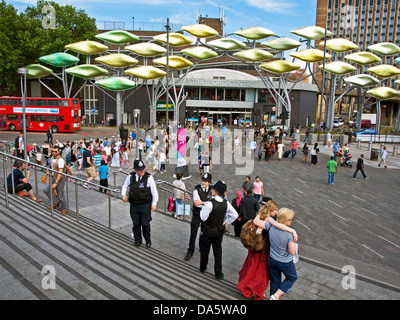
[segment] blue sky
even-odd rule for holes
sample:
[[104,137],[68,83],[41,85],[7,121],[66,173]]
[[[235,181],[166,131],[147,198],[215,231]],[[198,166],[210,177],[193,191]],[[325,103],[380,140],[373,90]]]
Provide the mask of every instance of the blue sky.
[[[142,22],[165,23],[168,17],[171,23],[178,23],[184,26],[196,23],[197,10],[203,16],[207,15],[211,18],[219,18],[219,9],[223,9],[226,16],[226,25],[224,29],[224,33],[232,33],[242,28],[257,26],[264,27],[275,32],[276,35],[291,37],[297,39],[290,31],[297,28],[315,25],[317,0],[121,0],[117,1],[103,0],[71,0],[69,1],[55,1],[61,4],[69,4],[84,10],[90,17],[94,17],[98,21],[122,21],[131,22],[133,16],[136,24]],[[13,1],[5,0],[21,12],[29,5],[35,5],[37,0],[29,0]]]

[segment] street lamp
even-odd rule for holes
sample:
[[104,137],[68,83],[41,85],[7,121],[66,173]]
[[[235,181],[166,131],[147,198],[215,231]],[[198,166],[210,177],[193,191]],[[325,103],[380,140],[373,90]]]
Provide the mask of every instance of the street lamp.
[[[26,158],[23,160],[26,160],[27,150],[27,146],[26,125],[26,118],[25,114],[26,110],[26,78],[28,73],[28,69],[26,68],[19,68],[18,71],[19,76],[20,74],[21,82],[22,103],[23,111],[23,131],[24,137],[23,141],[24,145],[23,157]],[[27,170],[27,166],[25,166],[25,175]]]
[[135,155],[135,159],[138,159],[138,125],[139,127],[138,123],[140,123],[140,109],[135,109],[133,110],[134,120],[134,125],[136,133],[136,139],[135,144],[136,150]]

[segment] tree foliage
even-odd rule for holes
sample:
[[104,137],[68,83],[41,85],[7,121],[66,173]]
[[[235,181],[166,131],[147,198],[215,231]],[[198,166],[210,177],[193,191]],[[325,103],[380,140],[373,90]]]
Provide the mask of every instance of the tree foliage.
[[[19,14],[15,8],[11,5],[2,0],[0,5],[0,95],[11,94],[15,93],[19,83],[19,76],[17,72],[18,68],[33,63],[39,63],[38,57],[54,53],[65,51],[64,45],[88,39],[93,40],[97,30],[94,18],[91,18],[82,10],[69,5],[62,6],[53,1],[47,1],[39,0],[35,6],[27,7],[24,12]],[[55,28],[43,29],[42,22],[48,13],[43,14],[42,10],[45,5],[51,5],[55,10]]]

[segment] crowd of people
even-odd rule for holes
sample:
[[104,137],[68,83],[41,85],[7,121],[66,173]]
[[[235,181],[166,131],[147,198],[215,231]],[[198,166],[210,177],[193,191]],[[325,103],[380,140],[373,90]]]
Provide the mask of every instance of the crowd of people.
[[[194,253],[197,235],[200,228],[199,246],[200,250],[200,271],[205,273],[211,246],[214,254],[214,271],[216,279],[223,279],[222,264],[222,240],[228,224],[234,225],[234,237],[240,237],[243,226],[252,220],[267,244],[264,250],[255,252],[249,250],[247,256],[239,273],[238,288],[245,297],[259,300],[269,298],[264,294],[270,283],[270,300],[278,300],[284,293],[288,294],[297,278],[296,270],[293,259],[296,252],[298,236],[295,230],[289,227],[295,216],[293,209],[279,208],[279,204],[265,195],[264,186],[260,176],[256,176],[253,183],[248,175],[233,199],[227,199],[227,187],[224,181],[218,181],[212,184],[212,153],[218,148],[218,143],[226,138],[226,131],[223,126],[218,128],[220,135],[204,122],[203,127],[188,128],[187,141],[193,138],[197,152],[201,181],[193,190],[192,217],[190,225],[189,245],[184,260],[190,260]],[[37,162],[52,169],[54,173],[46,172],[44,179],[49,184],[43,193],[50,199],[54,196],[56,200],[52,208],[59,207],[62,214],[66,214],[68,209],[64,193],[66,178],[56,172],[72,174],[71,167],[75,172],[84,171],[88,177],[82,187],[93,189],[92,179],[99,177],[101,187],[107,188],[110,168],[121,170],[126,166],[131,172],[124,182],[121,193],[123,201],[130,203],[130,213],[133,226],[132,230],[136,246],[141,246],[143,236],[147,247],[151,247],[151,211],[155,211],[157,205],[158,197],[154,179],[150,173],[158,170],[161,174],[165,172],[169,148],[169,134],[160,139],[147,135],[145,139],[139,139],[134,131],[125,139],[115,137],[91,140],[83,139],[78,142],[71,141],[61,142],[57,139],[53,145],[51,132],[46,133],[48,139],[40,146],[35,143],[27,148],[27,154]],[[249,131],[245,131],[246,139],[251,140],[248,156],[255,157],[256,153],[260,162],[263,157],[268,162],[273,160],[275,156],[280,160],[285,157],[295,158],[300,147],[298,139],[292,139],[289,150],[285,151],[285,135],[279,128],[270,135],[266,127],[259,127],[254,132],[254,136],[249,137]],[[328,184],[333,185],[338,163],[345,165],[351,153],[347,144],[343,146],[337,141],[332,146],[332,158],[327,164],[328,172]],[[174,182],[173,197],[176,207],[176,218],[181,219],[186,210],[182,206],[187,195],[182,173],[178,173]],[[16,163],[13,175],[15,191],[26,190],[33,200],[40,201],[32,192],[32,187],[29,183],[29,170],[27,176],[23,176],[24,162]],[[301,150],[303,154],[302,162],[307,163],[309,153],[311,157],[310,166],[318,165],[319,148],[317,143],[310,147],[308,143],[309,137],[307,133]],[[17,137],[15,147],[17,156],[23,158],[25,154],[23,147],[23,133]],[[232,143],[232,153],[242,152],[241,137],[236,136]],[[357,160],[357,167],[353,179],[360,170],[366,180],[364,171],[363,155]],[[12,179],[10,174],[7,180],[10,193]],[[383,153],[382,162],[386,168],[385,160],[387,155]],[[281,281],[282,273],[286,278]]]

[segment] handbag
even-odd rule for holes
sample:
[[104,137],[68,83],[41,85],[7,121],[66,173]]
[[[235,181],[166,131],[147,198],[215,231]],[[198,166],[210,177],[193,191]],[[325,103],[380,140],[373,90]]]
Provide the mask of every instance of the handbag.
[[173,197],[172,197],[167,200],[169,200],[168,211],[171,212],[173,211],[175,204],[175,199],[174,201]]

